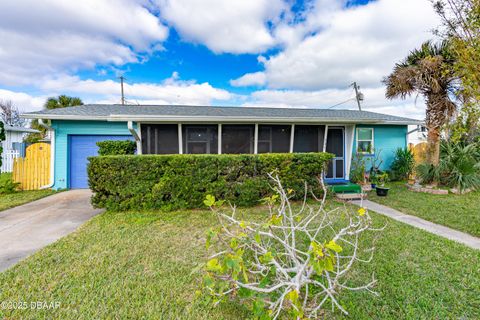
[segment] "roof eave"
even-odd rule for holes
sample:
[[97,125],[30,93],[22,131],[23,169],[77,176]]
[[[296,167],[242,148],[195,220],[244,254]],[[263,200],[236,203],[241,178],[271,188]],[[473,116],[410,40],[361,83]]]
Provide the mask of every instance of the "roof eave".
[[356,119],[334,118],[310,117],[253,117],[231,116],[169,116],[147,115],[120,115],[98,116],[61,115],[47,114],[23,114],[22,117],[32,119],[68,120],[82,120],[105,121],[121,121],[150,122],[162,121],[163,122],[210,122],[233,123],[243,122],[246,123],[337,123],[360,124],[382,124],[405,125],[415,125],[422,124],[422,121],[418,121],[414,120],[410,121],[399,120],[399,121],[372,119]]

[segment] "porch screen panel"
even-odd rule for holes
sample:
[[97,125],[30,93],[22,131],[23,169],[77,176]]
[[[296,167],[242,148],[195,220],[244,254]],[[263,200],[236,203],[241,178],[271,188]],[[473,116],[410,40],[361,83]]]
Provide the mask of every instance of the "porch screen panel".
[[294,145],[293,152],[319,152],[323,151],[323,144],[324,138],[325,126],[321,125],[295,125]]
[[254,151],[253,145],[254,141],[254,125],[222,125],[222,153],[227,154],[244,154],[253,153]]
[[182,125],[183,133],[182,132],[183,140],[183,152],[186,154],[216,154],[218,151],[218,125]]
[[285,153],[289,152],[290,142],[290,138],[291,126],[277,125],[259,125],[258,142],[258,153]]
[[142,153],[147,154],[179,154],[178,135],[178,124],[141,124],[142,146]]

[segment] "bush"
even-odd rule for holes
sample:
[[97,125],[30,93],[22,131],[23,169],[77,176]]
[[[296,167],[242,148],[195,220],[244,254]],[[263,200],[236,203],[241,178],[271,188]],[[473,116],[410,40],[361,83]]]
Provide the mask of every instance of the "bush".
[[391,166],[392,174],[392,180],[406,180],[413,172],[415,165],[415,161],[413,153],[407,148],[398,148],[395,153],[395,157]]
[[[163,209],[167,210],[202,207],[202,202],[206,194],[210,194],[218,198],[226,200],[241,206],[257,205],[260,199],[273,193],[267,180],[267,174],[275,171],[282,180],[286,188],[293,189],[295,199],[300,199],[304,196],[305,182],[311,186],[318,186],[317,178],[333,155],[325,153],[293,153],[291,154],[232,155],[148,155],[92,157],[88,166],[89,184],[94,194],[92,202],[95,206],[118,210],[141,209]],[[319,187],[315,187],[313,192],[320,192]]]
[[[346,315],[348,305],[341,304],[342,291],[361,292],[372,292],[377,281],[363,271],[367,269],[358,265],[372,261],[374,249],[371,240],[366,242],[363,234],[371,234],[375,229],[371,228],[372,221],[367,209],[362,208],[355,210],[347,207],[327,209],[324,196],[317,207],[308,206],[305,202],[298,206],[291,203],[288,189],[285,189],[279,179],[272,177],[272,188],[276,191],[273,196],[263,199],[269,208],[270,215],[251,221],[247,220],[233,208],[223,206],[223,202],[208,194],[204,202],[213,212],[220,222],[219,226],[211,228],[206,232],[206,247],[211,253],[210,258],[193,270],[204,270],[203,287],[196,293],[214,306],[222,302],[228,303],[230,299],[240,302],[251,310],[251,319],[314,319],[325,318],[325,310],[338,308]],[[362,275],[367,280],[358,280]],[[353,273],[355,281],[350,281]]]
[[107,140],[105,141],[97,142],[97,146],[99,147],[99,152],[98,150],[99,155],[103,156],[114,155],[131,155],[135,154],[136,148],[136,144],[134,141],[126,140]]
[[20,185],[20,183],[12,181],[13,180],[7,179],[9,180],[4,180],[4,181],[0,183],[0,194],[11,194],[17,192]]
[[1,142],[5,140],[6,136],[5,135],[5,131],[3,122],[0,121],[0,167],[2,164],[2,156],[1,156],[3,152],[3,148]]
[[474,143],[467,145],[460,143],[444,142],[441,145],[440,161],[438,166],[434,166],[430,164],[422,164],[416,167],[417,176],[422,183],[431,183],[436,180],[442,185],[458,189],[461,191],[468,189],[476,189],[480,188],[480,148],[478,144]]
[[362,184],[365,183],[366,163],[366,162],[362,154],[356,153],[355,153],[353,157],[351,166],[350,175],[350,181],[354,183],[358,183]]

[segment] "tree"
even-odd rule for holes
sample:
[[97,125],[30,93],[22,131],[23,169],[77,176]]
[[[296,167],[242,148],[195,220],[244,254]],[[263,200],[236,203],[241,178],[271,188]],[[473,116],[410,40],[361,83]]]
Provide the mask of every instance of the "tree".
[[26,120],[20,117],[21,111],[16,107],[14,105],[11,100],[0,100],[0,116],[3,123],[7,125],[14,126],[22,127],[26,124]]
[[436,30],[436,34],[450,42],[451,46],[450,50],[455,56],[454,70],[461,82],[462,86],[460,94],[463,103],[455,124],[453,130],[453,140],[467,140],[467,142],[473,141],[477,135],[480,127],[480,68],[478,67],[480,64],[480,0],[432,0],[435,10],[442,20],[442,26]]
[[[48,98],[43,107],[45,109],[54,109],[70,107],[76,106],[83,105],[83,101],[77,97],[71,97],[64,95],[60,95],[57,97],[52,97]],[[46,133],[46,129],[42,126],[40,126],[38,120],[34,119],[31,123],[31,128],[35,129],[40,131],[40,133],[30,133],[25,139],[25,141],[33,143],[45,138]]]
[[5,140],[6,136],[5,135],[4,125],[3,122],[0,122],[0,168],[2,164],[2,160],[3,146],[1,142]]
[[81,105],[83,105],[83,103],[81,99],[77,97],[70,97],[65,95],[61,95],[57,97],[49,97],[44,105],[44,109],[53,109],[69,107]]
[[440,148],[440,137],[443,126],[449,122],[455,114],[457,107],[453,99],[457,94],[457,78],[453,71],[454,58],[449,50],[449,43],[445,41],[438,43],[428,41],[423,43],[420,49],[415,49],[408,55],[404,61],[396,64],[391,74],[383,80],[386,87],[386,97],[389,99],[400,98],[404,99],[409,96],[416,93],[423,96],[426,101],[426,118],[425,123],[428,130],[427,143],[427,163],[437,166],[439,162]]
[[235,205],[227,213],[223,201],[216,200],[214,196],[208,194],[204,202],[218,218],[219,225],[208,229],[206,236],[206,247],[215,250],[206,263],[199,265],[198,269],[204,268],[203,291],[196,292],[215,305],[228,299],[237,299],[251,308],[253,319],[316,319],[325,317],[325,309],[331,307],[332,311],[337,308],[345,314],[349,314],[339,300],[342,291],[367,292],[378,295],[374,290],[376,282],[373,276],[361,284],[357,281],[352,281],[352,273],[358,278],[362,274],[359,264],[372,262],[375,248],[363,235],[380,230],[372,227],[372,220],[367,209],[361,208],[355,211],[346,207],[332,209],[326,206],[327,190],[320,176],[319,181],[323,189],[323,197],[319,200],[319,205],[314,207],[306,203],[306,196],[300,206],[292,206],[293,191],[284,188],[278,176],[270,176],[275,194],[263,199],[269,208],[269,215],[254,221],[245,220],[245,215],[237,213]]

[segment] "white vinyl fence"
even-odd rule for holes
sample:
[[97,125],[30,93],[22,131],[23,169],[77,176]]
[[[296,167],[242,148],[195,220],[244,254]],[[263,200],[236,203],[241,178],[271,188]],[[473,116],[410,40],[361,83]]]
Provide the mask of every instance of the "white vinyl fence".
[[13,171],[13,167],[14,159],[20,156],[20,152],[17,150],[4,150],[2,153],[2,159],[1,172],[11,172]]

